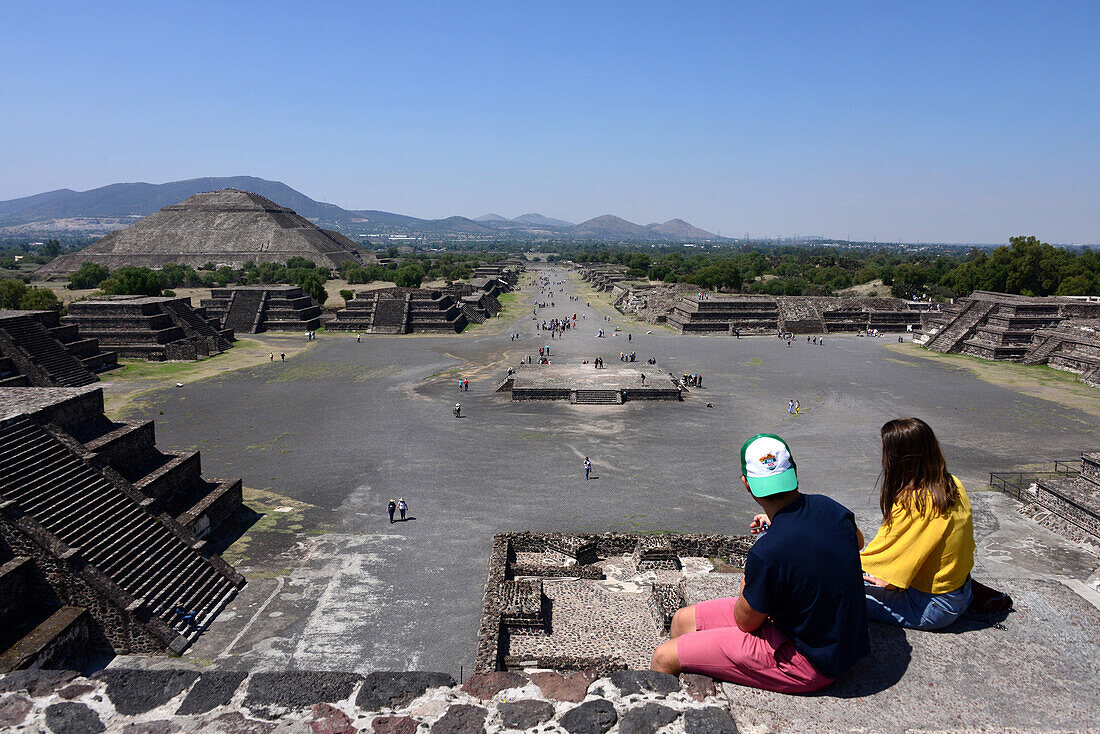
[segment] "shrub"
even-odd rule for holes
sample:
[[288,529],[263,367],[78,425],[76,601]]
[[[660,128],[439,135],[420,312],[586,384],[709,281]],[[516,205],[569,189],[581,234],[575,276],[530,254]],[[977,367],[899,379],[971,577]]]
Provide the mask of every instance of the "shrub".
[[339,291],[339,295],[344,299],[345,303],[353,299],[354,295],[354,291],[347,289],[343,289]]
[[31,287],[21,300],[19,307],[24,310],[47,310],[62,311],[62,305],[56,294],[51,290],[47,288],[43,288]]
[[402,266],[397,271],[394,278],[395,285],[399,287],[407,287],[414,288],[419,287],[424,277],[424,272],[419,265],[410,263]]
[[68,289],[85,289],[98,287],[102,282],[108,278],[109,272],[105,266],[90,262],[84,262],[81,267],[70,275]]
[[159,296],[165,287],[161,274],[148,268],[125,266],[117,270],[107,279],[101,283],[101,290],[107,295],[138,295]]
[[14,279],[4,279],[0,281],[0,308],[13,309],[17,309],[21,308],[21,303],[28,290],[28,286],[22,280]]

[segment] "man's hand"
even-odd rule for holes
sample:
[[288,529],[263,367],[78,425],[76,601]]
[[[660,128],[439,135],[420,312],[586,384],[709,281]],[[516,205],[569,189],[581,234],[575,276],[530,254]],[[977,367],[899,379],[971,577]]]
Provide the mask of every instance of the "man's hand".
[[750,523],[749,527],[750,533],[754,535],[767,530],[770,524],[770,520],[766,514],[757,514]]
[[895,590],[898,588],[884,580],[870,574],[864,573],[864,580],[870,584],[890,590]]

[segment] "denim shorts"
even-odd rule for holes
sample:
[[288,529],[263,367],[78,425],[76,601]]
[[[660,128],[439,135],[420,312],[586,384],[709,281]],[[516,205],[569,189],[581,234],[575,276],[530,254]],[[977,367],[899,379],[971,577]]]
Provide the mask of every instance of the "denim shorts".
[[888,589],[865,582],[865,594],[868,618],[873,621],[920,630],[936,630],[950,626],[968,607],[972,597],[971,582],[969,577],[961,588],[942,594],[932,594],[912,589]]

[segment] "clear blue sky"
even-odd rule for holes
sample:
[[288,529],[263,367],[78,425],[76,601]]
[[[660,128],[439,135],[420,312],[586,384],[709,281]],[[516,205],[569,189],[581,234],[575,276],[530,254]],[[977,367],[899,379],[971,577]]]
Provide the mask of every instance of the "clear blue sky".
[[1001,242],[1018,233],[1062,243],[1100,241],[1100,2],[855,3],[527,2],[486,3],[3,2],[0,36],[0,200],[65,187],[82,190],[120,181],[160,182],[202,176],[247,174],[280,180],[318,200],[427,217],[536,212],[577,221],[609,212],[643,224],[678,217],[723,235],[820,235],[912,241]]

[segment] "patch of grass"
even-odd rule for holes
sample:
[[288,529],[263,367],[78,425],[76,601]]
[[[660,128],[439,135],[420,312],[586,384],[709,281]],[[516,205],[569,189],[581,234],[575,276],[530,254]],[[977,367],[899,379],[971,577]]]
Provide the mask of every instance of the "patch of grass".
[[246,574],[247,578],[258,579],[272,579],[282,576],[286,576],[290,574],[291,569],[287,568],[281,568]]
[[754,357],[748,362],[748,366],[763,366],[763,360],[758,357]]
[[1076,374],[1054,369],[1044,365],[1027,365],[1011,362],[990,361],[962,354],[944,354],[931,351],[910,342],[898,344],[883,344],[886,349],[899,354],[933,361],[951,369],[967,371],[985,382],[1060,404],[1064,406],[1096,416],[1100,416],[1100,393],[1095,389],[1081,382]]
[[[326,525],[318,526],[308,522],[306,516],[316,506],[269,491],[244,487],[242,491],[244,503],[252,510],[260,515],[258,520],[222,553],[222,557],[232,565],[252,565],[263,566],[264,561],[272,561],[270,557],[253,557],[251,551],[252,546],[262,543],[264,536],[279,535],[293,536],[302,534],[319,535],[328,531],[331,527]],[[249,576],[257,578],[270,578],[289,573],[289,569],[265,569]],[[308,525],[310,529],[304,533],[299,532]]]

